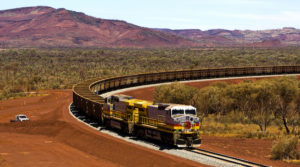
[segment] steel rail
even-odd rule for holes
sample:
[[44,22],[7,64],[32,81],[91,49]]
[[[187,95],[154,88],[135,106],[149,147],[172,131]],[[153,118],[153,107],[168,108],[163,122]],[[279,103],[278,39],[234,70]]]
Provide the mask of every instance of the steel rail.
[[225,161],[229,163],[236,164],[241,166],[250,167],[270,167],[262,164],[260,164],[246,160],[230,156],[205,150],[197,148],[188,148],[184,150],[186,150],[190,152],[197,153],[195,154],[200,154],[208,157],[217,159],[223,161]]

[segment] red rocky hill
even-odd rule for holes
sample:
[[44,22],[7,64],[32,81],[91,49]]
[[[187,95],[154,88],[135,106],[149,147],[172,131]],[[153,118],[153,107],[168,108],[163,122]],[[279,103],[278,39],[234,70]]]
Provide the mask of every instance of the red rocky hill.
[[185,29],[181,30],[161,29],[155,29],[157,30],[170,33],[183,37],[187,39],[192,39],[198,42],[204,43],[208,45],[219,46],[243,46],[247,47],[251,46],[262,47],[267,47],[290,46],[300,46],[300,30],[291,27],[287,27],[282,29],[264,30],[253,31],[249,30],[234,30],[216,29],[204,31],[197,29]]
[[109,20],[101,19],[85,15],[85,14],[64,9],[56,9],[49,7],[29,7],[25,8],[22,8],[0,11],[0,47],[81,47],[163,47],[182,46],[195,45],[191,40],[169,33],[163,32],[141,27],[121,21],[115,20]]
[[300,46],[300,29],[288,28],[269,30],[254,31],[248,30],[234,30],[216,29],[204,31],[196,29],[177,30],[165,29],[154,29],[146,28],[131,24],[124,21],[100,19],[77,12],[64,9],[56,9],[49,7],[30,7],[7,10],[0,11],[0,48],[11,47],[136,47],[140,48],[147,47],[161,47],[204,46],[213,47],[217,46],[226,47],[267,47],[290,46]]

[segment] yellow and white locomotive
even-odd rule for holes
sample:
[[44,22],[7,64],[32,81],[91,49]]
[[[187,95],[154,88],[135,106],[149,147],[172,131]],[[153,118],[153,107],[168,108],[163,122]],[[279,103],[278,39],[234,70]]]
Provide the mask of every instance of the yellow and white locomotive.
[[105,103],[103,106],[103,111],[101,116],[102,122],[104,122],[105,126],[119,129],[129,134],[144,138],[149,138],[159,140],[163,142],[181,147],[199,147],[201,143],[199,132],[199,120],[196,109],[192,106],[179,104],[174,104],[160,103],[156,104],[152,102],[138,99],[124,95],[113,95],[105,98]]

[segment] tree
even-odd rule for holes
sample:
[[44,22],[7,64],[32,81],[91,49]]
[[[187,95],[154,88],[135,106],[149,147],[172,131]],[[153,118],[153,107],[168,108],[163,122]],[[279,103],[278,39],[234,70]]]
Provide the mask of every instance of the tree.
[[275,105],[276,101],[274,91],[273,93],[274,88],[273,84],[265,80],[262,80],[262,81],[255,83],[253,89],[252,89],[249,103],[250,103],[249,107],[250,107],[246,114],[247,114],[249,119],[254,123],[258,125],[261,131],[265,132],[267,128],[274,119]]
[[198,91],[196,88],[192,87],[176,82],[169,85],[164,85],[156,87],[156,88],[154,92],[154,101],[157,102],[170,103],[185,104],[189,105],[191,100],[196,92]]
[[[295,99],[293,105],[294,103],[293,107],[294,105],[292,112],[289,113],[293,116],[289,117],[291,118],[292,129],[293,127],[292,132],[299,135],[300,135],[300,91],[298,87],[297,95]],[[296,128],[297,126],[297,131],[295,130]]]
[[298,89],[297,87],[298,85],[297,81],[294,79],[286,77],[280,77],[282,78],[274,79],[273,81],[273,85],[274,83],[275,87],[274,91],[276,95],[276,116],[280,118],[282,121],[285,128],[287,134],[291,133],[290,132],[290,130],[288,126],[288,121],[291,120],[295,113],[294,114],[295,109],[293,109],[292,105],[296,98],[297,93]]
[[202,91],[198,91],[191,100],[191,105],[192,105],[197,108],[197,113],[199,118],[200,126],[201,129],[203,122],[204,118],[206,118],[209,114],[210,113],[209,102],[207,99],[208,98],[208,94],[203,92],[205,91],[203,89]]
[[258,125],[261,131],[266,131],[267,127],[269,126],[271,122],[274,118],[275,104],[275,96],[274,91],[273,93],[274,88],[273,84],[266,80],[263,80],[258,82],[247,81],[236,85],[232,85],[231,91],[228,91],[229,96],[233,99],[233,108],[241,112],[253,123]]
[[221,84],[216,84],[218,85],[213,85],[202,89],[195,94],[191,100],[191,105],[192,105],[197,108],[198,114],[198,116],[200,120],[201,126],[205,117],[206,117],[210,114],[225,114],[226,112],[231,110],[232,103],[232,99],[226,95],[226,89],[227,85]]
[[246,116],[246,113],[253,108],[253,100],[252,95],[255,88],[254,83],[252,82],[247,82],[249,81],[234,85],[231,85],[231,87],[227,92],[228,96],[230,96],[233,100],[233,109],[243,113],[244,116]]

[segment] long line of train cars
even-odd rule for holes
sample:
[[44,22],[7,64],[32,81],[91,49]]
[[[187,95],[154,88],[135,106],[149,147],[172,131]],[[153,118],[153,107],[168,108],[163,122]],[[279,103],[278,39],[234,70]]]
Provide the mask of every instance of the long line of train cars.
[[100,79],[94,79],[88,80],[74,86],[73,89],[73,102],[75,106],[83,112],[107,126],[114,127],[122,130],[129,134],[144,137],[154,138],[158,140],[179,146],[199,146],[201,142],[197,122],[197,118],[194,114],[188,113],[192,106],[185,106],[181,105],[179,108],[181,113],[177,115],[172,113],[178,112],[176,111],[176,104],[153,104],[153,103],[137,99],[126,97],[113,96],[106,99],[100,96],[103,93],[118,89],[140,85],[177,81],[211,78],[240,76],[261,75],[290,74],[300,73],[300,65],[295,65],[293,66],[278,66],[256,67],[219,68],[191,70],[183,70],[163,72],[149,73],[132,75]]

